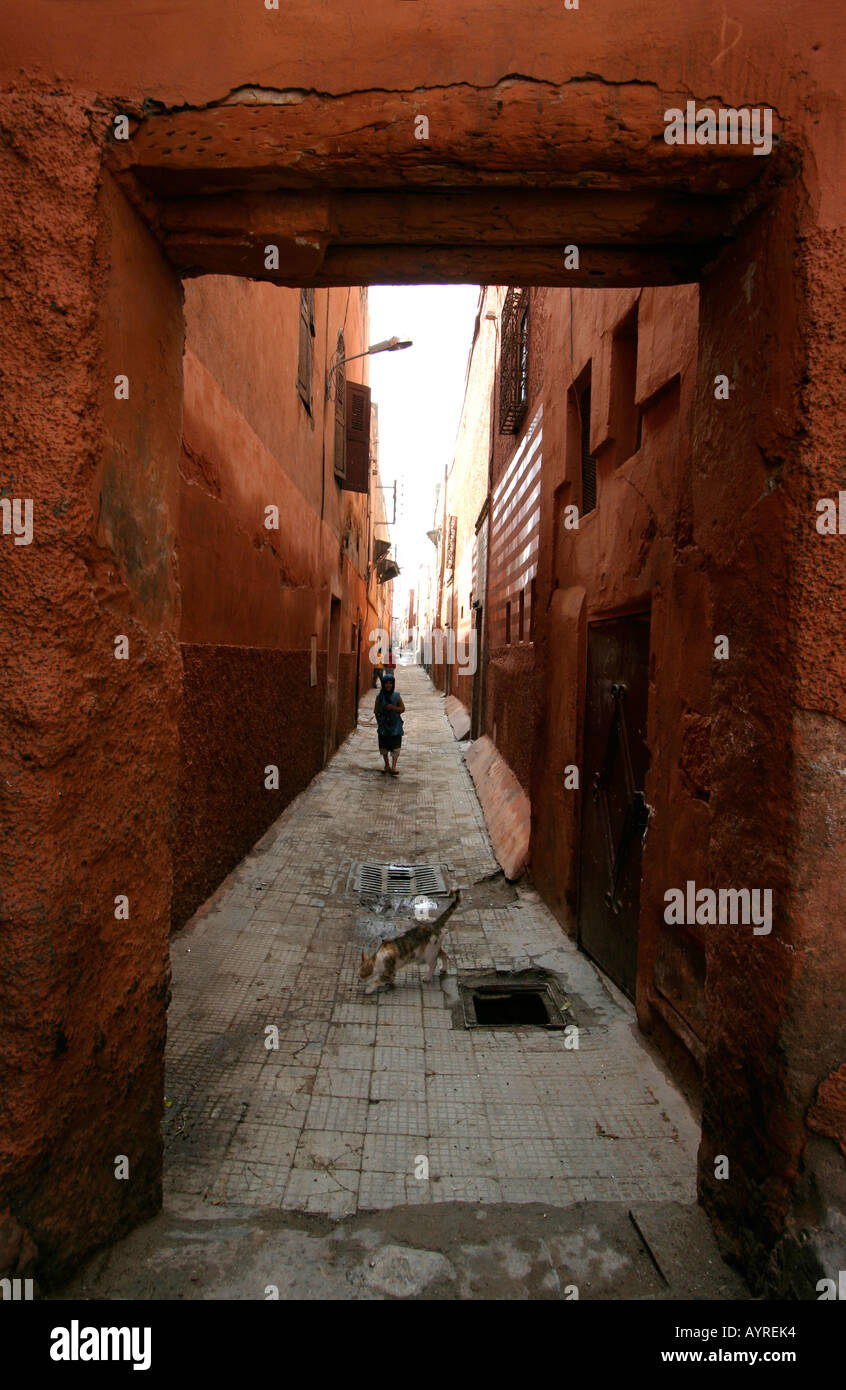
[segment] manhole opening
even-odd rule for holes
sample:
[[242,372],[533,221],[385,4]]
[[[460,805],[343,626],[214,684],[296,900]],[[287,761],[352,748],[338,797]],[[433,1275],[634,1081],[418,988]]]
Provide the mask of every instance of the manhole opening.
[[564,1029],[573,1021],[556,977],[536,968],[510,975],[506,972],[482,972],[458,977],[459,1004],[454,1017],[455,1024],[467,1028],[514,1028],[529,1027],[549,1029]]
[[545,1000],[541,992],[536,990],[494,991],[473,991],[472,1002],[477,1024],[484,1026],[548,1025],[550,1019]]

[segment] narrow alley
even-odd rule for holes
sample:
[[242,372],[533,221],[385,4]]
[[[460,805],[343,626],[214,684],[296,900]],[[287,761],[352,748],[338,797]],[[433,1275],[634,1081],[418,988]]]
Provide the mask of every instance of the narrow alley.
[[[256,1298],[267,1285],[284,1297],[476,1296],[537,1297],[743,1297],[742,1284],[719,1259],[705,1215],[695,1204],[696,1119],[636,1029],[633,1008],[568,939],[530,885],[505,883],[493,857],[478,800],[440,697],[420,667],[399,666],[407,733],[398,780],[381,775],[370,693],[362,697],[357,730],[172,944],[173,997],[169,1012],[164,1213],[89,1264],[65,1296]],[[428,985],[414,963],[400,976],[395,990],[366,997],[357,973],[362,948],[401,929],[394,915],[350,891],[351,869],[361,862],[444,865],[463,896],[447,934],[448,972]],[[463,1029],[454,1021],[455,973],[530,969],[549,970],[560,984],[578,1035],[543,1029]],[[293,1212],[354,1219],[342,1223],[285,1221]]]
[[[818,1304],[846,1300],[846,251],[844,24],[835,0],[717,0],[506,5],[488,0],[298,6],[254,0],[150,5],[0,5],[2,215],[0,554],[0,1305],[21,1305],[30,1364],[120,1360],[173,1373],[278,1356],[289,1314],[260,1318],[248,1302],[338,1300],[437,1301],[577,1301],[588,1370],[655,1371],[666,1360],[792,1361],[807,1380],[826,1347]],[[127,1326],[82,1327],[99,1303]]]

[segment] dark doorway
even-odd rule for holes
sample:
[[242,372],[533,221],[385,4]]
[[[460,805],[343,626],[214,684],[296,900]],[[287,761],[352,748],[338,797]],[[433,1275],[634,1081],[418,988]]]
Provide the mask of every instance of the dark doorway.
[[471,737],[474,741],[483,734],[485,729],[485,693],[484,608],[487,589],[488,530],[489,522],[488,502],[486,502],[476,526],[474,595],[472,605],[475,641],[475,669],[473,675],[471,710]]
[[340,646],[341,616],[341,600],[334,597],[331,600],[327,663],[327,704],[326,741],[324,755],[324,763],[328,762],[337,747],[338,701],[338,681]]
[[484,670],[482,649],[483,637],[484,608],[482,603],[476,603],[473,607],[476,661],[476,666],[473,676],[471,707],[471,738],[475,740],[484,732]]
[[352,714],[354,728],[358,723],[358,708],[361,691],[361,655],[362,621],[360,616],[353,630],[353,648],[356,654],[355,679],[353,698],[353,710]]
[[588,631],[587,676],[585,717],[579,912],[579,940],[582,947],[629,997],[634,1000],[637,969],[639,904],[643,834],[647,816],[644,787],[649,758],[646,741],[649,653],[649,617],[647,613],[590,624]]

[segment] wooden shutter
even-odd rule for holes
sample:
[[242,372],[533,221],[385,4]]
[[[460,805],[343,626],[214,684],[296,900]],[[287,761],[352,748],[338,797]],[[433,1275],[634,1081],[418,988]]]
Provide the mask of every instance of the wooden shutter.
[[371,392],[369,387],[350,381],[346,382],[346,472],[344,484],[345,489],[362,493],[369,493]]
[[334,472],[339,481],[344,480],[346,473],[346,394],[345,344],[342,331],[338,336],[336,354],[338,365],[335,373],[334,392]]
[[301,289],[300,297],[299,344],[297,389],[306,408],[311,412],[313,369],[314,312],[314,290],[310,288]]
[[596,459],[590,450],[591,418],[591,387],[588,383],[579,395],[582,496],[581,494],[581,515],[585,515],[596,509],[597,495],[597,482]]
[[526,413],[528,388],[528,326],[529,290],[509,287],[504,301],[501,320],[500,381],[500,433],[517,433]]
[[457,532],[457,516],[451,514],[448,519],[446,559],[446,570],[450,575],[454,575],[456,556]]

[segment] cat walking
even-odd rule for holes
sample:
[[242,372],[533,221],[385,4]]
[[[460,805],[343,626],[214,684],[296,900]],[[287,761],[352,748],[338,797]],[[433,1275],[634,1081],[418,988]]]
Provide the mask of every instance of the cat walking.
[[364,993],[371,994],[381,987],[388,988],[393,987],[397,970],[412,961],[420,961],[428,966],[429,974],[425,977],[428,983],[434,978],[435,968],[440,958],[446,966],[446,955],[441,946],[440,939],[446,922],[461,901],[460,891],[456,890],[453,900],[433,921],[413,926],[401,936],[383,941],[371,957],[363,950],[359,978],[371,980]]

